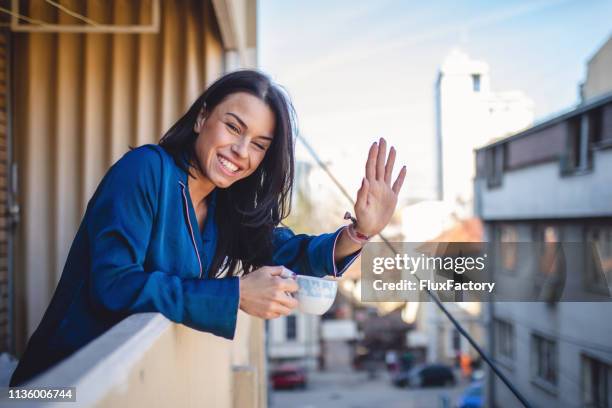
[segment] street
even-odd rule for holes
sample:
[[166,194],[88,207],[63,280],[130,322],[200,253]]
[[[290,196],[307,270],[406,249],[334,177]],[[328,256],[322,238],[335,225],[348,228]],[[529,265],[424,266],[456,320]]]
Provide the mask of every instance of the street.
[[397,388],[392,385],[386,372],[379,372],[375,379],[370,380],[365,372],[330,373],[313,371],[309,375],[308,387],[304,390],[275,390],[270,393],[270,406],[276,408],[290,407],[295,408],[366,408],[376,407],[393,408],[412,408],[453,407],[458,397],[467,386],[464,382],[454,387],[440,387],[419,389],[405,388]]

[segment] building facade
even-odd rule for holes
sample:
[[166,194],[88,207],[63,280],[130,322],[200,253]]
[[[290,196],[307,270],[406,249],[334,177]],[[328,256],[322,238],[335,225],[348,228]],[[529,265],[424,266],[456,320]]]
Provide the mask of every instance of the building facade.
[[[612,160],[612,93],[581,105],[572,111],[522,132],[476,150],[475,209],[484,222],[485,240],[503,242],[545,242],[563,245],[581,245],[582,250],[563,257],[564,272],[567,280],[577,281],[581,298],[590,302],[529,302],[489,303],[486,312],[489,351],[510,380],[534,406],[574,407],[578,406],[599,407],[612,406],[612,303],[605,301],[612,287]],[[535,257],[522,256],[520,251],[502,254],[504,266],[495,265],[494,273],[497,280],[508,276],[525,280],[526,286],[537,287],[543,274],[542,264],[545,253],[539,251]],[[502,382],[490,374],[488,388],[488,406],[518,406],[518,402]],[[521,275],[526,270],[529,276]]]
[[266,321],[267,335],[267,347],[270,364],[273,365],[288,362],[292,362],[302,364],[307,368],[313,370],[318,368],[318,360],[321,354],[320,339],[320,316],[301,313],[294,311],[292,314],[275,319]]

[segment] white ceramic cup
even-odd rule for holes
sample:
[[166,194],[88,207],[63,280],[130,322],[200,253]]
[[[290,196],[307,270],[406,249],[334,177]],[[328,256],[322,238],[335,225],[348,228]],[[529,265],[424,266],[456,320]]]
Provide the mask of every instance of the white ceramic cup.
[[318,315],[322,315],[330,308],[334,301],[337,291],[337,281],[302,275],[297,275],[296,280],[299,287],[298,291],[293,294],[298,301],[298,308],[301,312]]

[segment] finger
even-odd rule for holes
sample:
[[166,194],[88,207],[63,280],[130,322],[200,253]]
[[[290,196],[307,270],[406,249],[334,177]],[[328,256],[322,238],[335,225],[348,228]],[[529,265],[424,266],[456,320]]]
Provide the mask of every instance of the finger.
[[284,292],[278,294],[274,300],[275,300],[275,302],[287,308],[292,309],[296,308],[298,304],[298,301],[289,295]]
[[362,182],[362,184],[357,194],[357,198],[355,206],[358,207],[362,207],[366,205],[367,203],[367,199],[369,188],[369,183],[367,179],[363,177]]
[[296,279],[294,278],[298,275],[296,273],[287,268],[283,266],[282,269],[282,271],[280,275],[283,278],[291,278]]
[[366,177],[370,180],[374,180],[376,175],[376,171],[375,167],[376,163],[376,159],[378,152],[378,146],[375,141],[370,148],[368,155],[368,158],[366,164]]
[[376,161],[376,180],[384,180],[384,170],[386,151],[386,142],[384,138],[381,138],[377,156]]
[[391,147],[385,168],[385,173],[384,180],[387,185],[390,185],[392,176],[393,169],[396,157],[396,151],[394,147]]
[[393,185],[392,190],[393,190],[395,194],[399,194],[399,190],[400,191],[404,181],[407,170],[406,171],[406,166],[403,166],[396,180]]
[[289,308],[277,303],[275,303],[272,307],[272,313],[276,313],[282,316],[286,316],[290,314],[291,314],[292,310],[293,309]]
[[279,290],[283,291],[284,292],[288,292],[292,293],[298,291],[299,287],[297,283],[294,279],[283,279],[279,286]]
[[269,320],[270,319],[275,319],[281,316],[279,313],[273,312],[269,312],[267,313],[266,313],[264,318]]
[[273,266],[275,267],[270,267],[270,275],[273,276],[279,276],[284,277],[282,276],[285,269],[283,266]]

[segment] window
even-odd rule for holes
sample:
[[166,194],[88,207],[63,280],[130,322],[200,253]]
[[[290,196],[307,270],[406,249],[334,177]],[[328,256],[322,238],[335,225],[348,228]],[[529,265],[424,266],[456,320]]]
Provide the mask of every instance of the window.
[[566,275],[566,264],[565,255],[561,245],[561,229],[559,225],[547,224],[542,225],[537,225],[535,242],[537,242],[534,247],[538,255],[534,283],[535,296],[539,300],[554,303],[558,302],[561,297],[565,285]]
[[556,387],[558,379],[558,353],[556,341],[548,339],[536,334],[532,334],[532,346],[531,359],[532,375],[535,381],[538,383]]
[[593,163],[592,145],[598,137],[601,132],[601,115],[594,112],[590,112],[570,119],[567,125],[567,138],[566,149],[561,161],[562,173],[563,175],[586,171],[592,169]]
[[610,286],[612,282],[612,225],[592,225],[587,227],[586,232],[586,264],[584,282],[587,289],[604,294],[608,294],[610,290]]
[[583,355],[582,358],[582,394],[583,406],[589,408],[612,408],[612,366],[596,359]]
[[476,92],[480,92],[481,79],[481,75],[479,74],[473,74],[471,75],[472,79],[472,83],[473,91]]
[[496,354],[510,360],[513,360],[515,356],[515,339],[514,326],[509,322],[495,318],[494,322],[495,348]]
[[598,108],[593,110],[588,113],[589,129],[589,141],[593,144],[597,144],[602,142],[603,136],[603,117],[602,115],[603,111],[602,106]]
[[511,273],[516,271],[518,258],[518,252],[519,244],[516,243],[519,241],[517,226],[506,223],[502,223],[497,227],[498,237],[499,257],[496,268],[501,271]]
[[487,187],[490,188],[501,186],[502,182],[502,177],[504,169],[505,159],[505,144],[499,144],[487,149],[485,157],[485,166],[487,182]]
[[296,315],[290,315],[285,317],[286,325],[286,339],[289,340],[295,340],[297,337],[297,322]]

